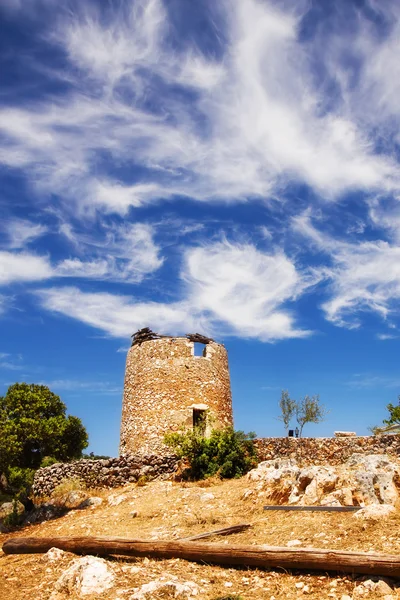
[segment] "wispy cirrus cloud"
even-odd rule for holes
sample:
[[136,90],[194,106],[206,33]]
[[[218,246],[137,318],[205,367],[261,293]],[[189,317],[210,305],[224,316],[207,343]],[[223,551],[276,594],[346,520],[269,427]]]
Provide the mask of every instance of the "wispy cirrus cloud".
[[126,337],[145,323],[159,331],[184,333],[189,330],[200,330],[211,334],[217,332],[221,335],[234,335],[270,341],[292,337],[304,337],[311,333],[307,330],[296,327],[294,315],[283,306],[297,297],[315,282],[312,278],[297,271],[295,265],[283,253],[269,254],[258,251],[253,245],[221,242],[186,250],[181,275],[184,284],[178,301],[168,303],[139,301],[123,296],[106,293],[85,293],[75,288],[53,288],[37,292],[42,304],[45,309],[74,318],[102,330],[115,337]]
[[292,220],[293,229],[309,240],[318,251],[330,259],[330,264],[326,264],[316,268],[320,275],[330,282],[328,288],[329,299],[322,304],[327,319],[338,325],[354,328],[360,326],[360,315],[363,311],[374,312],[386,320],[391,314],[398,315],[397,303],[400,298],[400,246],[382,240],[372,241],[351,242],[336,238],[320,229],[316,228],[312,222],[311,213],[308,211],[302,215]]
[[[160,249],[155,243],[153,238],[154,232],[150,225],[141,223],[123,225],[119,227],[107,226],[105,235],[93,235],[77,234],[69,227],[62,229],[63,233],[73,245],[75,255],[52,263],[48,256],[42,256],[24,251],[0,251],[0,285],[21,282],[31,282],[63,277],[138,283],[142,281],[144,277],[160,268],[163,263],[163,259],[160,255]],[[14,235],[14,247],[18,248],[37,236],[40,226],[37,226],[30,237],[22,228],[21,234]],[[87,259],[88,253],[91,258]]]
[[[329,111],[315,79],[309,46],[298,35],[305,8],[253,0],[221,4],[216,22],[218,40],[225,40],[221,47],[221,59],[203,52],[194,43],[179,50],[166,4],[159,0],[123,2],[118,10],[101,11],[96,4],[76,6],[67,14],[59,13],[56,26],[47,41],[62,50],[67,58],[68,92],[60,97],[43,97],[22,108],[3,106],[0,110],[0,129],[7,144],[0,152],[0,161],[10,166],[24,169],[31,182],[42,191],[55,191],[71,206],[126,214],[129,208],[177,196],[204,201],[221,200],[229,202],[276,195],[291,181],[305,182],[323,196],[334,197],[351,190],[398,190],[400,181],[392,153],[375,152],[370,125],[364,114],[360,119],[349,103],[340,102]],[[135,175],[130,178],[116,173],[121,162],[129,166]],[[365,71],[370,52],[377,50],[371,39],[370,46],[364,50]],[[379,84],[379,69],[369,69],[369,79]],[[338,80],[345,71],[338,57],[335,67]],[[343,83],[343,96],[350,94],[350,86]],[[108,166],[104,169],[104,152],[108,157]],[[337,33],[331,31],[332,45]]]
[[30,243],[42,236],[47,232],[47,227],[41,223],[37,223],[24,219],[10,219],[12,220],[2,222],[1,230],[5,233],[7,246],[8,249],[23,249]]

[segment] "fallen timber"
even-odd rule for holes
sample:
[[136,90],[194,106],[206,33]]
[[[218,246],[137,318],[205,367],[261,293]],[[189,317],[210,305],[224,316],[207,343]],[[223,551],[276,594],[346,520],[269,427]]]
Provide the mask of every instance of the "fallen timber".
[[72,537],[44,538],[27,537],[8,539],[3,545],[3,553],[9,554],[45,553],[53,547],[78,554],[111,555],[119,555],[165,559],[178,558],[190,561],[212,564],[266,568],[280,568],[285,569],[335,571],[394,577],[400,577],[400,557],[393,555],[309,548],[296,549],[261,545],[237,545],[229,546],[220,544],[185,541],[148,541],[103,537]]
[[363,507],[359,506],[341,506],[319,505],[306,506],[300,505],[268,505],[263,507],[263,510],[274,511],[289,511],[328,512],[354,512],[359,510]]

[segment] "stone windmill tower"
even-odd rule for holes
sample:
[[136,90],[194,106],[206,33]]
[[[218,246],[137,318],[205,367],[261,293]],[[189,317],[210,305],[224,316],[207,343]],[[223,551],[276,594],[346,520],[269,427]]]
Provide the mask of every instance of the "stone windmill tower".
[[165,452],[163,441],[165,433],[179,429],[183,426],[188,428],[203,424],[206,432],[212,427],[217,428],[233,425],[231,392],[227,352],[224,346],[209,338],[196,334],[189,334],[184,337],[159,336],[146,327],[134,334],[132,345],[128,352],[126,365],[120,443],[120,454],[135,453],[156,453]]

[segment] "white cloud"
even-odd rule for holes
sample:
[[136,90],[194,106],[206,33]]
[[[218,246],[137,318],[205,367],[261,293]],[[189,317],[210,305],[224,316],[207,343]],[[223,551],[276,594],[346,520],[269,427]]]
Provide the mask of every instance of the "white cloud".
[[152,302],[137,302],[126,296],[119,296],[108,293],[97,292],[93,293],[83,293],[77,288],[65,287],[42,290],[38,294],[45,309],[71,317],[106,332],[112,336],[126,338],[145,324],[158,331],[170,331],[183,333],[184,325],[192,325],[191,329],[198,328],[196,321],[190,319],[189,307],[181,303],[167,304]]
[[[162,0],[126,2],[101,18],[94,7],[77,8],[66,17],[59,15],[58,25],[49,38],[66,52],[69,60],[69,93],[63,98],[42,99],[22,108],[0,108],[0,128],[8,146],[0,150],[0,161],[23,170],[40,190],[60,194],[69,209],[93,210],[96,206],[105,211],[126,214],[129,207],[178,196],[207,201],[217,200],[232,201],[275,195],[291,180],[304,182],[326,197],[335,197],[353,189],[383,191],[400,189],[400,182],[396,163],[390,151],[386,155],[374,151],[372,125],[365,115],[356,113],[351,102],[344,101],[329,111],[316,83],[308,46],[298,40],[298,28],[302,14],[301,9],[292,10],[289,3],[279,6],[272,2],[252,0],[221,3],[220,38],[226,40],[221,60],[203,55],[195,45],[187,45],[181,53],[171,41],[172,30]],[[134,182],[108,176],[100,169],[105,151],[111,164],[139,167],[143,175]],[[377,77],[381,64],[387,64],[384,54],[374,69],[371,60],[377,46],[368,46],[363,55],[366,77]],[[395,62],[396,51],[392,46],[396,37],[394,32],[385,49]],[[339,81],[344,71],[338,57],[334,66]],[[177,86],[192,95],[192,101],[175,93]],[[371,120],[380,106],[377,98],[371,110]],[[343,96],[350,94],[350,87],[343,84]]]
[[52,277],[52,268],[48,258],[22,252],[16,253],[0,251],[0,285],[7,284],[13,282],[36,281],[44,280]]
[[[63,232],[75,246],[75,250],[80,248],[87,257],[88,248],[93,256],[92,260],[82,260],[77,256],[61,260],[57,263],[52,265],[49,258],[25,252],[16,252],[0,251],[0,285],[4,285],[17,282],[39,281],[57,277],[73,277],[134,283],[139,283],[147,275],[158,269],[164,261],[159,255],[160,248],[154,243],[153,237],[154,231],[150,225],[142,223],[136,223],[115,227],[107,227],[105,239],[93,236],[78,235],[70,228],[63,228]],[[41,233],[38,229],[33,228],[32,236],[26,231],[14,237],[14,247],[20,247]]]
[[282,254],[269,255],[261,252],[251,245],[236,245],[223,242],[199,248],[187,250],[181,276],[185,283],[181,300],[170,303],[142,302],[123,296],[118,296],[106,293],[85,293],[75,288],[55,288],[37,292],[45,309],[74,318],[117,337],[126,337],[140,327],[149,326],[158,332],[175,334],[198,330],[210,334],[214,333],[256,338],[266,341],[305,336],[311,332],[296,327],[293,314],[283,308],[283,304],[294,299],[313,283],[311,279],[297,272],[292,262]]
[[144,277],[160,268],[163,263],[163,258],[159,257],[160,249],[154,241],[154,229],[151,225],[144,223],[133,223],[120,225],[104,226],[101,235],[78,233],[68,226],[62,226],[61,231],[74,246],[75,251],[84,255],[92,254],[95,258],[90,261],[83,261],[78,258],[64,260],[57,265],[56,272],[57,276],[83,277],[135,283],[142,281]]
[[235,245],[225,242],[190,250],[186,253],[186,262],[183,277],[188,285],[188,300],[194,311],[210,315],[210,320],[232,333],[246,337],[254,337],[268,341],[290,337],[301,337],[311,333],[294,327],[294,319],[290,312],[281,308],[284,303],[301,295],[310,283],[296,271],[294,264],[282,253],[268,255],[259,251],[253,245]]
[[400,247],[381,240],[355,243],[338,240],[313,227],[309,211],[293,220],[294,229],[311,240],[317,250],[330,256],[333,266],[326,266],[316,269],[322,276],[331,281],[329,292],[332,297],[321,305],[328,319],[335,324],[352,328],[360,326],[359,313],[363,311],[377,312],[384,320],[392,314],[398,314],[397,304],[400,297]]
[[34,223],[24,219],[15,219],[3,223],[2,228],[5,232],[8,239],[7,246],[8,249],[21,249],[34,240],[45,234],[48,228],[44,225],[39,223]]

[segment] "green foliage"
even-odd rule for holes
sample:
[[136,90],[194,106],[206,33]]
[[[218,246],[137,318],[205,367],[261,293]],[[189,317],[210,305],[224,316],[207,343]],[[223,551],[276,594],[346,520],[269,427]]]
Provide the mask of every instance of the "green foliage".
[[82,454],[82,459],[93,460],[109,459],[110,457],[111,456],[103,455],[97,455],[92,452],[89,453],[91,454]]
[[53,457],[49,456],[45,456],[42,460],[40,464],[40,468],[44,468],[50,466],[59,462],[58,460]]
[[7,478],[9,487],[13,490],[18,494],[22,494],[27,493],[33,483],[35,469],[15,467],[11,467],[8,469]]
[[304,426],[307,423],[318,423],[324,420],[327,413],[327,411],[324,406],[320,404],[319,395],[310,396],[306,395],[296,406],[296,419],[299,426],[299,437],[301,437]]
[[390,414],[388,419],[383,420],[383,424],[384,423],[388,425],[400,424],[400,396],[398,396],[398,404],[394,405],[390,403],[386,407]]
[[11,513],[6,516],[3,520],[2,524],[4,528],[8,531],[12,530],[20,524],[21,520],[21,516],[18,510],[18,501],[16,497],[12,502],[13,507]]
[[287,390],[282,390],[279,405],[282,414],[278,417],[283,423],[287,432],[291,420],[296,411],[297,404],[296,401],[291,399]]
[[[37,469],[45,457],[52,457],[58,461],[67,461],[80,457],[84,448],[88,446],[88,437],[85,429],[78,417],[66,416],[66,405],[47,386],[23,383],[16,383],[8,388],[6,395],[0,398],[0,472],[5,473],[11,485],[10,478],[19,484],[29,476],[28,471]],[[25,475],[20,472],[12,471],[13,467],[25,470]]]
[[221,429],[213,429],[209,437],[204,436],[201,428],[196,428],[184,432],[167,434],[164,439],[165,443],[174,449],[179,458],[184,458],[189,462],[189,468],[187,474],[187,478],[196,480],[214,476],[218,476],[222,478],[230,478],[239,477],[243,475],[257,464],[256,457],[256,449],[253,441],[256,436],[252,433],[246,434],[241,431],[235,431],[231,428]]

